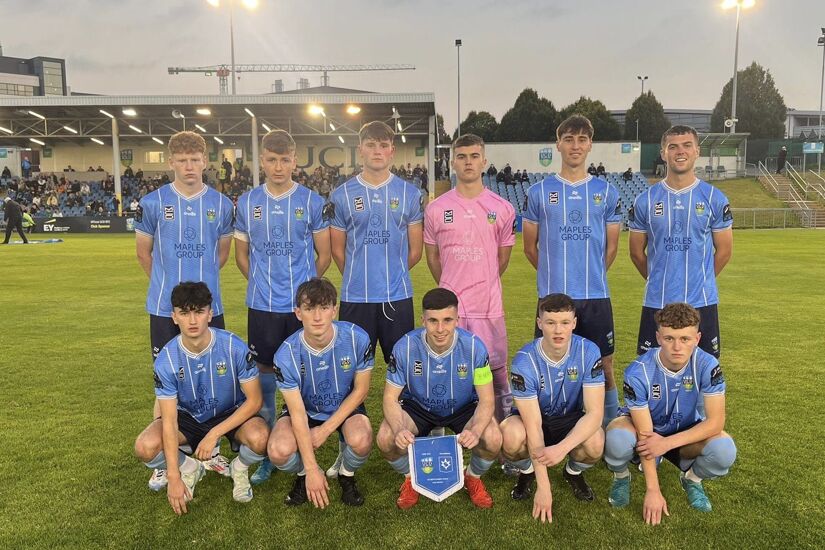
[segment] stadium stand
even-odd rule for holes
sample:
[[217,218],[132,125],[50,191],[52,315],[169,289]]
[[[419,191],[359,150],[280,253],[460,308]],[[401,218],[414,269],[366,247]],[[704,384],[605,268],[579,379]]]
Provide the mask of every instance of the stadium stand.
[[[501,196],[511,203],[519,215],[523,213],[525,209],[527,192],[532,185],[555,173],[528,173],[528,181],[521,182],[509,185],[496,181],[496,177],[483,174],[482,178],[484,186]],[[604,179],[618,189],[622,208],[624,221],[626,221],[627,211],[632,204],[636,196],[648,187],[648,179],[640,172],[634,172],[631,180],[625,181],[620,172],[608,172]],[[451,187],[455,188],[456,182],[455,175],[451,175]]]

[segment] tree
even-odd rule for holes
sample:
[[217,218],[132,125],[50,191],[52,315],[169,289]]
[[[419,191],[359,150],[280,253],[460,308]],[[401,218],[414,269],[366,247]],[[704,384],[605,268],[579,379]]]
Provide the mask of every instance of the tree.
[[[752,138],[784,138],[787,108],[783,98],[776,87],[771,73],[754,61],[750,66],[738,72],[737,85],[737,103],[736,108],[738,121],[736,125],[737,132],[750,132]],[[722,89],[721,96],[714,109],[711,118],[711,131],[716,132],[725,132],[724,121],[731,117],[732,84],[733,80],[731,77]]]
[[626,114],[625,121],[624,135],[625,139],[636,139],[636,124],[638,120],[638,134],[640,142],[649,143],[659,143],[662,135],[671,125],[669,119],[665,116],[663,106],[656,98],[652,91],[648,91],[636,99]]
[[[484,111],[477,112],[471,110],[466,119],[461,124],[461,134],[471,133],[479,136],[486,142],[491,142],[495,141],[496,133],[499,125],[494,116],[488,112]],[[453,135],[454,140],[457,136],[458,129]]]
[[609,141],[620,140],[622,137],[621,127],[615,119],[611,117],[609,112],[603,103],[598,100],[593,100],[582,95],[578,100],[563,109],[559,112],[557,125],[570,116],[574,114],[582,115],[588,118],[594,126],[594,141]]
[[442,114],[437,114],[436,117],[437,144],[445,145],[446,144],[450,144],[451,140],[449,135],[446,131],[444,127],[444,120]]
[[540,98],[535,90],[526,87],[517,98],[513,107],[507,111],[501,120],[496,133],[496,141],[503,142],[516,142],[520,141],[531,142],[552,141],[554,137],[556,126],[555,121],[557,113],[552,103],[547,98]]

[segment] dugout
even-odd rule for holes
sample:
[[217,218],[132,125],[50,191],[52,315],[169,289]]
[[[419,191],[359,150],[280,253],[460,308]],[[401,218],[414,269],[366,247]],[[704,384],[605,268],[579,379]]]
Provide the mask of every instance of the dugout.
[[[212,95],[154,96],[92,96],[0,97],[0,151],[26,151],[35,171],[60,172],[69,165],[79,172],[100,166],[115,178],[117,198],[121,201],[120,176],[127,165],[149,172],[167,170],[166,144],[170,136],[181,130],[194,130],[206,138],[208,153],[207,166],[220,164],[223,155],[232,160],[240,156],[251,165],[255,184],[259,183],[258,150],[260,137],[270,129],[280,128],[291,132],[298,146],[298,162],[307,172],[319,165],[341,166],[348,171],[357,161],[358,130],[366,121],[381,120],[396,128],[396,163],[422,164],[434,175],[436,127],[434,93],[377,93],[328,87],[278,94],[222,96]],[[16,175],[20,166],[9,166]]]

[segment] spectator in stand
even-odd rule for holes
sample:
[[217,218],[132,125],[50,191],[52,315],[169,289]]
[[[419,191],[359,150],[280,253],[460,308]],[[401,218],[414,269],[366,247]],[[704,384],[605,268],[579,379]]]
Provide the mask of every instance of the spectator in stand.
[[781,174],[785,167],[787,156],[787,150],[786,146],[782,146],[778,154],[777,161],[777,168],[776,173]]
[[132,166],[127,166],[123,173],[123,177],[131,178],[135,176],[135,175],[131,167]]
[[83,195],[89,195],[90,193],[90,187],[88,183],[86,182],[81,183],[80,192]]
[[526,169],[521,171],[521,177],[520,181],[523,182],[529,182],[529,175]]
[[67,172],[75,172],[74,167],[73,169],[71,165],[69,165],[62,171]]
[[654,172],[655,176],[665,176],[665,168],[666,164],[662,157],[660,152],[657,156],[654,162]]
[[31,172],[32,166],[30,160],[26,157],[24,157],[21,163],[23,178],[28,178],[31,176]]
[[521,170],[520,169],[516,171],[514,178],[514,184],[520,182],[521,182],[522,176]]
[[87,170],[87,172],[93,172],[95,171],[93,167],[91,166],[89,166]]
[[99,172],[103,172],[105,171],[100,164],[96,169],[95,171]]
[[597,177],[606,177],[606,170],[602,162],[600,162],[596,170],[596,173]]
[[144,173],[142,169],[140,167],[137,172],[133,175],[139,180],[142,180],[144,176]]
[[633,175],[632,168],[628,166],[628,169],[622,174],[622,178],[625,182],[629,182],[633,179]]
[[219,172],[219,181],[221,185],[221,192],[224,192],[226,186],[230,183],[233,170],[232,163],[224,155]]
[[133,198],[130,204],[129,210],[133,212],[137,211],[136,210],[139,205],[137,198]]
[[49,194],[47,198],[46,203],[47,208],[52,209],[57,207],[59,203],[57,196],[54,192],[53,192]]
[[597,174],[597,170],[594,164],[595,163],[590,163],[589,167],[587,169],[587,173],[592,176],[596,176]]
[[499,172],[497,172],[496,178],[496,182],[499,183],[503,183],[505,180],[505,174],[503,170]]
[[11,178],[11,172],[8,166],[5,166],[2,172],[2,178]]
[[486,173],[487,173],[488,176],[495,176],[498,172],[494,164],[491,163]]

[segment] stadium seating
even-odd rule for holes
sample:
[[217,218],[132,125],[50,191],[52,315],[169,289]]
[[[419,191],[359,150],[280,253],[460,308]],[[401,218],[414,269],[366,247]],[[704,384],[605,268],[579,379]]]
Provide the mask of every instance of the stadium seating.
[[[482,179],[484,186],[504,198],[513,205],[517,214],[523,214],[526,203],[526,196],[530,186],[555,173],[528,173],[528,181],[517,183],[513,185],[507,185],[495,182],[495,178],[483,174]],[[627,210],[632,205],[634,198],[648,187],[648,179],[640,172],[634,173],[632,179],[626,182],[619,171],[606,174],[604,179],[617,188],[623,214],[623,221],[626,222]],[[456,184],[455,174],[451,174],[451,187],[454,188]]]

